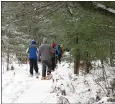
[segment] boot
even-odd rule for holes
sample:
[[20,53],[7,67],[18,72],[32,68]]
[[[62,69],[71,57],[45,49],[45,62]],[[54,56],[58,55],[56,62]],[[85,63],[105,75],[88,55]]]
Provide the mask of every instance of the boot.
[[41,77],[41,80],[45,80],[47,78],[45,77]]
[[36,78],[39,78],[39,74],[37,72],[36,74]]
[[50,80],[52,78],[52,74],[48,74],[46,77],[47,80]]
[[33,77],[33,74],[30,74],[29,77]]

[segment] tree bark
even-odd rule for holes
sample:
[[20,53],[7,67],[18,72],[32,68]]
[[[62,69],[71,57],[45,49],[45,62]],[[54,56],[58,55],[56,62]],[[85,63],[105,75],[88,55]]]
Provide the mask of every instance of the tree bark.
[[79,69],[80,57],[80,53],[78,48],[77,50],[77,54],[74,60],[74,74],[79,74]]
[[9,71],[9,49],[8,47],[7,54],[7,71]]
[[11,36],[9,29],[8,30],[8,44],[6,48],[8,49],[6,50],[7,56],[7,61],[6,59],[7,63],[7,71],[9,71],[9,51],[10,47],[9,49],[9,44],[10,34]]
[[112,51],[113,47],[113,44],[111,40],[110,42],[110,66],[113,67],[114,67],[113,54],[113,49]]
[[91,66],[91,64],[88,60],[88,51],[86,51],[86,73],[89,73],[89,69]]
[[70,65],[71,63],[71,52],[70,54]]
[[[74,74],[79,74],[79,69],[80,57],[80,52],[78,48],[77,50],[74,61]],[[80,43],[79,42],[78,37],[78,34],[75,41],[76,41],[76,44]]]

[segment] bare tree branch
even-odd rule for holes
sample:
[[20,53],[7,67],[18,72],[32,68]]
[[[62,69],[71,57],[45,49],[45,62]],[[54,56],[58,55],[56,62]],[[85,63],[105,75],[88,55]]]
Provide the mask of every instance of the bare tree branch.
[[68,3],[67,1],[66,4],[65,3],[67,11],[70,15],[71,16],[73,17],[73,13]]

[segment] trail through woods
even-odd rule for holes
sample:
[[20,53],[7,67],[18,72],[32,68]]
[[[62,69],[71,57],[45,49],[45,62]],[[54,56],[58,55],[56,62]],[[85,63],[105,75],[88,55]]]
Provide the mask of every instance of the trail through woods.
[[[2,75],[2,102],[5,103],[60,103],[65,102],[66,104],[73,103],[95,103],[99,101],[96,101],[97,92],[100,88],[100,86],[96,84],[93,75],[96,79],[97,74],[99,74],[99,69],[94,72],[94,70],[92,70],[90,74],[84,75],[83,76],[81,72],[79,76],[74,76],[73,73],[73,65],[69,66],[69,64],[65,62],[64,62],[60,64],[58,64],[57,68],[53,73],[52,71],[53,79],[49,80],[41,80],[41,64],[39,64],[40,77],[38,80],[34,75],[33,77],[29,77],[29,65],[26,64],[21,66],[15,65],[15,70],[6,72],[3,74]],[[101,89],[100,97],[105,96],[103,91]],[[62,95],[62,91],[65,90],[65,95]]]

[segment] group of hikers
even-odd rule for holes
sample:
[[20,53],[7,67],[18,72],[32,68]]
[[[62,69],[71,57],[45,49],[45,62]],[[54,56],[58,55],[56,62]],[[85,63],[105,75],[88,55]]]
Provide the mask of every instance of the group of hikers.
[[64,52],[63,48],[59,45],[57,45],[54,41],[50,44],[48,44],[47,39],[48,38],[44,38],[43,41],[39,47],[40,48],[38,48],[35,40],[32,40],[31,43],[27,49],[26,53],[28,53],[28,56],[30,68],[30,74],[31,78],[33,75],[33,69],[35,69],[36,74],[36,78],[39,78],[39,73],[37,61],[41,62],[42,64],[42,75],[41,80],[50,79],[51,77],[51,72],[54,71],[58,62],[61,63],[61,59]]

